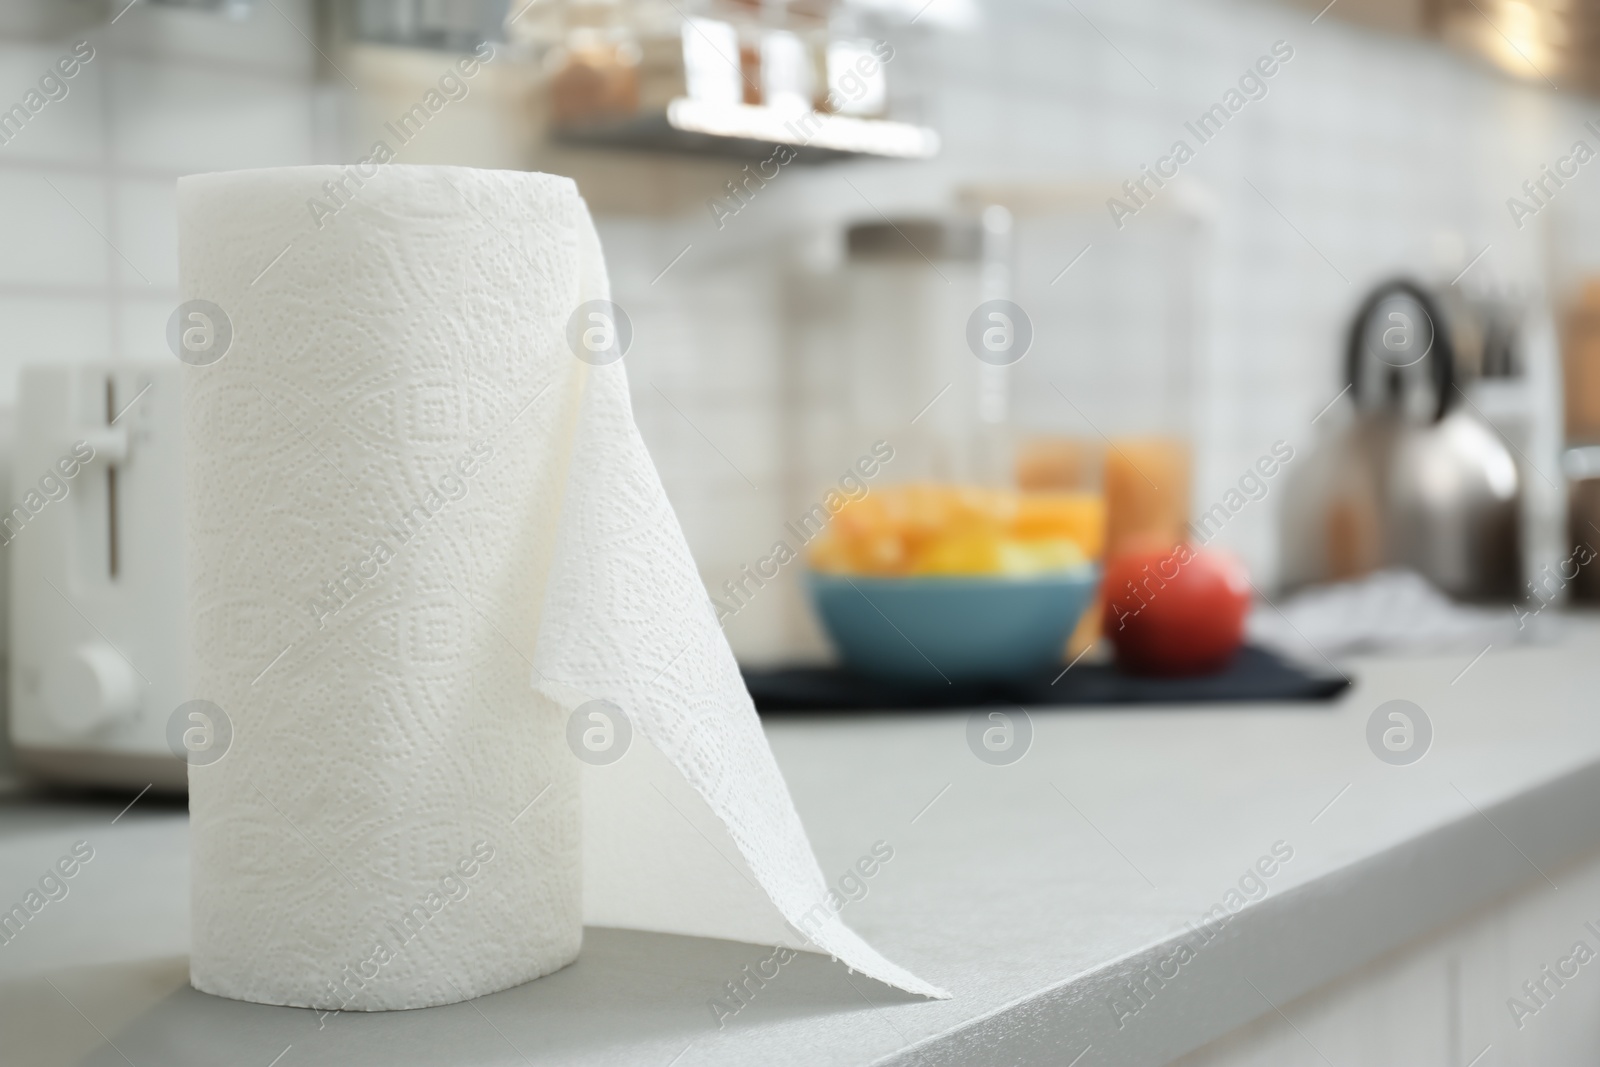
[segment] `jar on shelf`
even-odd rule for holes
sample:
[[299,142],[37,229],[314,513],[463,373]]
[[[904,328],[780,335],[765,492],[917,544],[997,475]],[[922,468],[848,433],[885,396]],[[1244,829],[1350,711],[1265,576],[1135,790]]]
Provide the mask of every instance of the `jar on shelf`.
[[553,70],[549,86],[551,118],[558,124],[625,119],[639,111],[639,67],[642,51],[625,15],[624,5],[618,0],[587,0],[567,5],[563,41],[550,53],[549,62]]

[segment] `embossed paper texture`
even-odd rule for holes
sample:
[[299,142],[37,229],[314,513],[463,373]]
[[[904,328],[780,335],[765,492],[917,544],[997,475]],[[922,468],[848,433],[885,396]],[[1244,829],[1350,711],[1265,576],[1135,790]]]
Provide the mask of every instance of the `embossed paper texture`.
[[[945,995],[881,956],[841,923],[658,477],[633,422],[623,362],[597,365],[575,358],[567,327],[580,303],[609,297],[602,255],[588,211],[570,180],[539,174],[383,164],[356,185],[341,167],[301,167],[194,176],[179,181],[180,273],[184,299],[211,301],[233,332],[222,359],[186,368],[186,517],[193,692],[226,712],[234,734],[225,758],[190,768],[193,984],[235,999],[343,1010],[411,1008],[460,1001],[536,978],[575,959],[584,922],[810,948],[907,991]],[[591,766],[569,744],[569,719],[596,698],[625,714],[632,741],[619,760]],[[339,181],[336,213],[311,208]]]

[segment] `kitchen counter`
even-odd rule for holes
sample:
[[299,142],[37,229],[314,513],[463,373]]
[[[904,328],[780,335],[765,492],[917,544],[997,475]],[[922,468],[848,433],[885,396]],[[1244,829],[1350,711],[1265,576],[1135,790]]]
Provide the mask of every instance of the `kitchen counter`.
[[[1573,617],[1551,645],[1353,663],[1356,685],[1330,704],[1036,710],[1028,755],[1007,767],[980,762],[966,746],[966,714],[782,718],[766,729],[830,882],[883,841],[894,852],[842,916],[886,955],[955,994],[942,1003],[904,995],[814,955],[800,954],[732,1016],[709,1005],[771,951],[737,943],[590,928],[580,960],[552,976],[469,1003],[410,1012],[330,1015],[199,995],[186,985],[188,867],[183,808],[145,796],[119,816],[127,800],[10,798],[0,805],[0,904],[8,907],[79,839],[91,843],[95,856],[0,954],[0,1059],[9,1064],[259,1065],[718,1064],[1158,1064],[1189,1051],[1530,884],[1553,878],[1600,848],[1599,622]],[[1433,722],[1432,750],[1408,767],[1381,762],[1367,746],[1367,718],[1381,702],[1413,700]],[[1207,936],[1187,926],[1238,905],[1246,905]]]

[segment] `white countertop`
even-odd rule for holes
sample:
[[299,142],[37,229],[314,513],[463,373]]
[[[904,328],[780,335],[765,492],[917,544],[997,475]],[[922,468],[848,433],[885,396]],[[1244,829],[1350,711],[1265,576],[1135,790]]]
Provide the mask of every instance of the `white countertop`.
[[[964,713],[771,719],[766,729],[827,876],[834,881],[881,840],[895,852],[843,917],[888,956],[955,994],[936,1003],[898,993],[810,954],[790,962],[720,1029],[708,1002],[770,952],[751,945],[590,928],[580,960],[557,974],[466,1004],[410,1012],[334,1015],[209,998],[186,987],[187,853],[182,808],[145,798],[112,823],[127,798],[94,802],[13,797],[0,805],[0,903],[8,907],[77,839],[91,842],[96,856],[0,955],[0,1044],[22,1064],[184,1064],[299,1065],[660,1064],[1071,1064],[1160,1064],[1499,897],[1600,849],[1600,622],[1573,619],[1558,645],[1492,650],[1463,674],[1472,653],[1355,662],[1356,686],[1328,704],[1035,710],[1032,750],[1012,766],[983,764],[966,747]],[[1268,894],[1244,908],[1165,981],[1145,980],[1147,1005],[1120,1019],[1109,1001],[1138,971],[1200,940],[1187,929],[1280,841],[1294,856],[1263,880]],[[1433,720],[1429,754],[1412,766],[1385,765],[1366,747],[1366,718],[1394,697],[1417,702]]]

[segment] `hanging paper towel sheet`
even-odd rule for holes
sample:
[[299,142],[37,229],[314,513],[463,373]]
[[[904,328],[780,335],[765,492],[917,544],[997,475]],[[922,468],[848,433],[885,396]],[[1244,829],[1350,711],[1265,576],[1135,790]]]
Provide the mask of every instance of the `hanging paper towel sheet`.
[[[193,984],[200,990],[251,1001],[345,1010],[413,1009],[482,995],[552,972],[577,956],[584,922],[817,949],[874,978],[929,997],[947,995],[887,960],[841,923],[633,417],[623,366],[576,359],[567,330],[578,304],[609,297],[595,229],[572,181],[543,174],[392,165],[365,168],[303,167],[203,175],[179,180],[180,276],[184,299],[211,301],[233,334],[222,359],[186,372],[187,546],[194,695],[217,703],[233,724],[231,748],[217,763],[190,766]],[[574,710],[599,698],[624,711],[633,743],[610,765],[582,763],[566,739]]]

